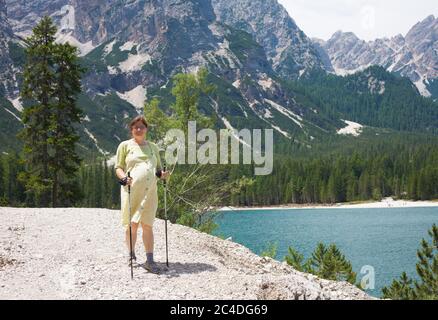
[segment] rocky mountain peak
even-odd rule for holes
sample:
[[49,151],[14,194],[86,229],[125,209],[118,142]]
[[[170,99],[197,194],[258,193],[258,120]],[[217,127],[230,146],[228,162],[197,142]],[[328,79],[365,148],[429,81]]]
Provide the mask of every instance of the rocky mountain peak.
[[354,34],[349,32],[345,33],[338,31],[326,42],[316,41],[314,45],[319,45],[327,53],[334,68],[337,74],[341,75],[350,74],[367,68],[372,65],[378,65],[384,67],[389,71],[398,73],[411,79],[416,85],[421,94],[425,96],[430,96],[431,94],[428,89],[429,84],[438,77],[438,19],[431,15],[425,19],[412,27],[405,37],[399,34],[391,38],[378,39],[366,42],[360,39]]
[[285,8],[275,0],[261,1],[263,0],[242,0],[238,1],[212,0],[212,4],[214,8],[218,20],[236,28],[244,30],[253,35],[257,42],[264,47],[268,58],[272,61],[273,68],[281,75],[288,78],[298,77],[305,71],[315,67],[324,68],[324,63],[309,38],[298,27],[295,22],[289,15]]
[[[430,48],[433,51],[438,48],[438,17],[436,20],[433,14],[422,21],[418,23],[410,29],[405,38],[408,45],[417,55],[422,54],[430,54],[434,52],[428,52]],[[438,55],[435,51],[435,61],[438,61]]]
[[360,39],[352,32],[344,32],[341,30],[337,30],[333,35],[328,41],[348,40],[353,41],[360,41]]

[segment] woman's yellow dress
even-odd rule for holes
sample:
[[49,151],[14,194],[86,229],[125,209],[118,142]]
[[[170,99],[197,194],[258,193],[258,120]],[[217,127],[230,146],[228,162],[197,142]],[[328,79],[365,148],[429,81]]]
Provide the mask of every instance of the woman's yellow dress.
[[[158,179],[155,174],[156,170],[161,168],[160,156],[158,147],[150,141],[146,141],[146,144],[141,146],[136,143],[134,139],[130,139],[120,143],[117,150],[116,157],[116,168],[122,168],[127,175],[128,171],[133,180],[131,187],[131,193],[130,197],[131,207],[131,221],[135,223],[141,222],[152,227],[155,218],[158,205],[157,183]],[[121,201],[122,223],[123,227],[128,227],[130,215],[128,197],[128,186],[121,186]]]

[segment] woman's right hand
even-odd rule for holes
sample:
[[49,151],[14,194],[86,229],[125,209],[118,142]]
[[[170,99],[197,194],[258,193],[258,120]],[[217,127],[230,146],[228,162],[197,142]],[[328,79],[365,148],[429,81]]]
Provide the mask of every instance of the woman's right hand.
[[116,170],[116,174],[117,176],[120,180],[121,181],[126,179],[126,184],[123,185],[126,185],[132,186],[133,181],[132,177],[128,177],[128,176],[121,168],[117,168]]

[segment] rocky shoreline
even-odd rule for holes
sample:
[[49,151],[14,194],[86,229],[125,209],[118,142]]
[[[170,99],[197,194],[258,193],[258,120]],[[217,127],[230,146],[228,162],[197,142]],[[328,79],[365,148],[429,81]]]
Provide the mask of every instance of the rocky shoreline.
[[57,209],[43,208],[1,208],[0,209],[0,299],[144,299],[148,300],[177,299],[342,299],[375,299],[347,282],[336,282],[320,279],[312,275],[299,272],[284,263],[258,256],[242,245],[215,237],[180,225],[168,223],[169,259],[169,270],[165,264],[164,220],[157,219],[154,226],[155,238],[155,257],[163,272],[158,275],[148,273],[141,265],[145,258],[142,242],[137,243],[137,257],[140,263],[134,269],[134,282],[130,278],[130,270],[125,261],[124,233],[120,223],[120,212],[116,210],[80,208],[61,208]]
[[345,203],[323,204],[289,204],[273,206],[264,206],[242,207],[235,207],[231,206],[221,207],[217,208],[218,211],[233,211],[256,210],[266,210],[289,209],[354,209],[367,208],[371,209],[376,208],[396,208],[431,207],[438,207],[438,200],[428,201],[397,200],[395,200],[391,197],[382,199],[381,201],[366,201],[354,203]]

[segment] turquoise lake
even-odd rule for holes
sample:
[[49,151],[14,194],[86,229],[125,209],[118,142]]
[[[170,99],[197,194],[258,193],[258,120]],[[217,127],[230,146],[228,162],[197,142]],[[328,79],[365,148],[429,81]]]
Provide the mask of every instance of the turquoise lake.
[[428,230],[432,227],[433,223],[438,224],[438,207],[422,207],[420,208],[391,208],[365,209],[361,208],[349,209],[282,209],[238,211],[225,211],[220,214],[215,221],[220,225],[214,234],[232,238],[233,241],[241,244],[251,249],[254,253],[259,254],[267,247],[268,242],[278,243],[276,260],[283,261],[289,246],[293,247],[303,254],[306,260],[311,254],[319,241],[325,244],[335,243],[342,252],[351,263],[359,281],[370,271],[360,274],[362,266],[370,266],[374,268],[375,280],[374,290],[365,290],[371,295],[380,297],[382,287],[390,285],[393,279],[398,278],[404,270],[409,276],[416,277],[415,267],[417,260],[416,253],[422,238],[429,240]]

